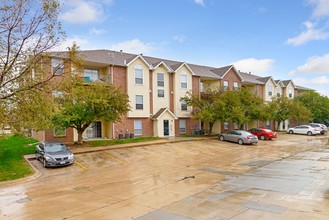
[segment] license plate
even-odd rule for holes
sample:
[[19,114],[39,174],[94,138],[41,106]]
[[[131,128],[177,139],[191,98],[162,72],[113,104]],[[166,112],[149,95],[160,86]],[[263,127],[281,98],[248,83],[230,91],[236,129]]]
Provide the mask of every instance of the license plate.
[[60,162],[60,164],[65,164],[65,161],[61,161],[63,162]]

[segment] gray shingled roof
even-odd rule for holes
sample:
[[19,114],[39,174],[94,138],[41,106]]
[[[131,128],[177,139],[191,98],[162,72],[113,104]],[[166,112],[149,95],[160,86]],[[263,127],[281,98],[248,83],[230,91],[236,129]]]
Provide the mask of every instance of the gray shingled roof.
[[[140,55],[110,50],[103,49],[101,50],[86,50],[80,51],[81,57],[83,60],[91,62],[110,65],[124,66]],[[195,75],[207,78],[220,79],[234,66],[230,65],[218,68],[187,63],[187,64]],[[157,58],[155,57],[145,56],[141,54],[141,55],[147,63],[153,67],[157,66],[161,62],[165,63],[169,68],[174,71],[181,66],[185,62]],[[263,77],[255,75],[248,73],[238,71],[238,73],[242,78],[242,84],[264,84],[272,77]],[[48,52],[49,56],[52,57],[67,58],[67,52]],[[293,80],[285,80],[281,81],[285,87]],[[304,90],[313,90],[307,88],[295,85],[295,87]],[[275,80],[276,83],[280,82],[280,80]]]
[[243,82],[241,83],[248,84],[257,84],[264,85],[265,83],[257,79],[261,78],[259,77],[261,76],[254,75],[250,73],[241,72],[241,70],[239,73],[243,79]]

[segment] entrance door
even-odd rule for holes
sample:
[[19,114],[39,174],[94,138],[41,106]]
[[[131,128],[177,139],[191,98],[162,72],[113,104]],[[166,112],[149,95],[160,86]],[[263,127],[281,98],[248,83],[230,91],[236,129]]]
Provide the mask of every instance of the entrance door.
[[163,122],[164,132],[164,136],[169,136],[169,120],[164,120]]

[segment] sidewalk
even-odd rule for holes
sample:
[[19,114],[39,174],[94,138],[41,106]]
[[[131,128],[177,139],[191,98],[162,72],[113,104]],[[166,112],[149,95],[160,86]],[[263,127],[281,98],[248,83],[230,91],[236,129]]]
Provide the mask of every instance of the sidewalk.
[[120,149],[136,147],[141,147],[159,144],[174,143],[180,142],[197,141],[214,139],[218,138],[215,136],[209,137],[205,136],[202,136],[198,137],[171,137],[159,139],[160,140],[141,142],[135,143],[121,144],[105,146],[95,147],[80,147],[70,148],[71,151],[75,154],[79,154],[95,152],[107,150]]

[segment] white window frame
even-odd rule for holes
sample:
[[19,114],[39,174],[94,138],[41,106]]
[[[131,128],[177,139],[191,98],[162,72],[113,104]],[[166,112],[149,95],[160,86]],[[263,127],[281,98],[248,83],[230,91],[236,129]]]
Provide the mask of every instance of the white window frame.
[[290,87],[288,90],[288,97],[291,98],[292,98],[292,89]]
[[229,130],[229,122],[224,122],[224,130]]
[[179,132],[182,133],[186,133],[186,120],[184,119],[180,119],[179,122]]
[[61,59],[52,58],[51,60],[52,70],[52,74],[55,75],[62,75],[64,72],[64,61]]
[[143,85],[144,81],[143,79],[144,73],[143,69],[139,66],[136,66],[134,70],[134,75],[135,73],[134,77],[135,81],[135,85]]
[[143,125],[142,120],[134,120],[134,135],[137,136],[142,135],[143,133]]
[[87,68],[85,69],[84,70],[84,77],[86,82],[94,82],[99,80],[100,79],[99,74],[99,70],[97,69],[91,69]]
[[188,85],[187,80],[187,74],[185,73],[181,73],[180,76],[180,88],[185,89],[187,89]]
[[164,87],[164,80],[165,82],[164,77],[164,73],[157,73],[157,86],[160,87]]
[[158,89],[157,93],[159,98],[164,98],[165,96],[165,94],[164,89]]
[[181,103],[181,111],[187,111],[187,105],[186,101],[182,100]]
[[234,129],[239,129],[237,122],[234,122]]
[[234,91],[237,91],[239,87],[238,82],[234,82],[233,85]]
[[272,85],[268,85],[267,87],[268,89],[268,96],[272,96],[273,94],[273,89]]
[[[143,100],[143,95],[136,95],[135,98],[135,109],[138,110],[142,110],[144,109]],[[140,102],[141,99],[141,104]]]
[[204,83],[202,82],[200,82],[200,92],[204,92]]
[[229,81],[225,81],[227,80],[223,81],[223,87],[224,91],[227,91],[229,88]]
[[66,129],[64,128],[60,129],[54,129],[53,132],[53,136],[56,137],[65,137],[66,135]]

